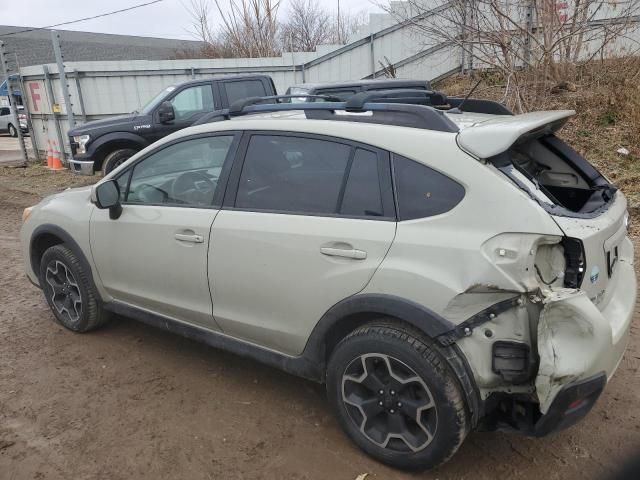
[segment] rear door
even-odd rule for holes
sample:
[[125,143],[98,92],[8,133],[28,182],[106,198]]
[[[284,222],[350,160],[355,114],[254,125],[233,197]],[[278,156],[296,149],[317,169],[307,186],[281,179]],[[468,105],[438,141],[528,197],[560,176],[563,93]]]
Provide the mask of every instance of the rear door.
[[300,354],[314,325],[332,305],[364,288],[385,256],[394,238],[396,225],[388,154],[373,148],[327,137],[263,132],[246,137],[240,150],[243,161],[234,163],[224,204],[213,226],[209,254],[209,267],[214,317],[225,333],[290,354]]
[[267,82],[260,78],[248,78],[246,79],[222,80],[218,82],[221,96],[225,108],[232,104],[238,100],[251,97],[258,97],[274,95],[272,88]]

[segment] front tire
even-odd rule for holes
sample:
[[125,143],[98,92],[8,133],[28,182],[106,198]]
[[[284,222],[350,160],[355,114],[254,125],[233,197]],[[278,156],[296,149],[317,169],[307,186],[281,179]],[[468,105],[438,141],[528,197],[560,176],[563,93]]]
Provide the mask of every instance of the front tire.
[[9,124],[8,127],[8,132],[11,137],[17,137],[18,135],[16,128],[11,124]]
[[42,257],[40,267],[40,283],[46,299],[57,321],[70,330],[81,333],[92,331],[103,325],[108,319],[107,312],[101,308],[97,292],[88,272],[83,267],[77,256],[63,244],[51,247],[45,251]]
[[103,164],[103,174],[106,175],[108,174],[127,160],[136,153],[136,150],[130,149],[119,149],[112,152],[105,157]]
[[433,468],[445,462],[455,453],[468,433],[469,423],[462,391],[458,379],[437,347],[417,332],[389,323],[382,322],[358,328],[341,341],[332,353],[327,370],[327,388],[330,401],[342,427],[351,439],[370,456],[393,467],[409,470],[423,470]]

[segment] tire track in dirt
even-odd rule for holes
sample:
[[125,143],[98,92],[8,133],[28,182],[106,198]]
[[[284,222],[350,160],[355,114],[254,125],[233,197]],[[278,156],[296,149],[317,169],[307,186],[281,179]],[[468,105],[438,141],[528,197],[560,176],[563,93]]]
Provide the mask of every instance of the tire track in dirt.
[[581,424],[543,440],[499,433],[472,433],[450,462],[433,472],[412,475],[392,470],[371,461],[345,438],[330,412],[321,387],[270,368],[125,319],[118,319],[107,327],[89,335],[72,334],[54,322],[41,294],[25,277],[18,243],[21,209],[59,187],[65,177],[37,175],[37,185],[30,185],[28,176],[18,178],[19,188],[7,189],[16,182],[0,173],[0,480],[47,479],[154,479],[163,478],[214,479],[351,479],[367,471],[372,479],[565,479],[596,479],[610,473],[640,444],[640,308],[636,312],[630,345],[623,362],[591,414]]

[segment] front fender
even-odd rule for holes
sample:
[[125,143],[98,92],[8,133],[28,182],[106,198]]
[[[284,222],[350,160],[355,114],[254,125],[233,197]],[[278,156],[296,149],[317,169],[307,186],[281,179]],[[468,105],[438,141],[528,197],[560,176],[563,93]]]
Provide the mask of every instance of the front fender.
[[106,144],[117,141],[120,142],[130,142],[136,145],[140,150],[149,144],[142,136],[127,132],[113,132],[101,136],[97,138],[89,144],[86,155],[87,159],[91,158],[95,161],[97,152]]

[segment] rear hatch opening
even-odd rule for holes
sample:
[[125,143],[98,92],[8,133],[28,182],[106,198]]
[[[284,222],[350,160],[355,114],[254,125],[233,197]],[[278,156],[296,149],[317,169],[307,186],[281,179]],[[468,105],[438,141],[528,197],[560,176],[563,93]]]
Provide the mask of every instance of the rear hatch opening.
[[617,189],[585,159],[562,140],[549,131],[555,128],[545,129],[528,133],[519,139],[507,150],[487,160],[498,168],[520,187],[524,189],[550,213],[554,215],[573,217],[590,217],[605,209],[615,195]]

